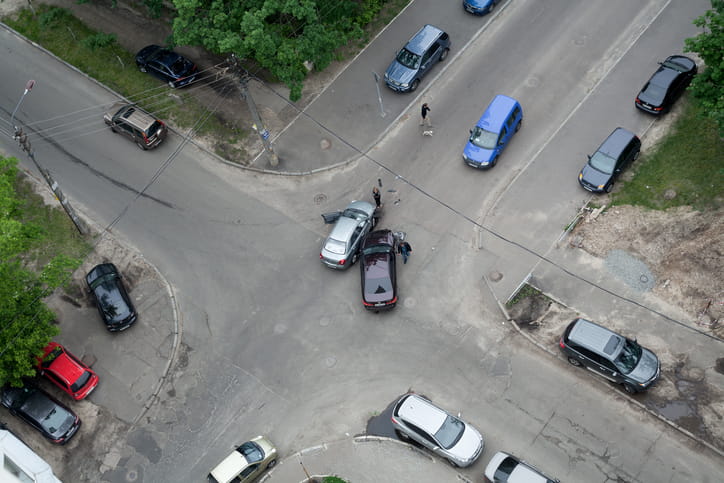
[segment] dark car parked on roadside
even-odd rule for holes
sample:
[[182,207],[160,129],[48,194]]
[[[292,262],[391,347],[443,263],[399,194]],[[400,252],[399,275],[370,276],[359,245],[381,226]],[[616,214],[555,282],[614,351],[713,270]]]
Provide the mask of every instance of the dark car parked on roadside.
[[614,182],[623,169],[637,159],[640,153],[641,142],[637,136],[624,128],[617,127],[594,153],[588,156],[588,162],[579,173],[578,180],[583,188],[594,193],[611,192]]
[[377,311],[390,309],[394,308],[397,302],[396,257],[395,253],[396,243],[393,233],[389,230],[380,230],[369,233],[361,243],[360,263],[362,298],[363,304],[366,309]]
[[416,90],[421,80],[437,62],[442,61],[447,57],[451,43],[449,35],[437,27],[428,24],[419,30],[398,53],[385,72],[384,77],[387,86],[393,90],[400,92],[411,92]]
[[644,391],[656,381],[660,374],[660,362],[654,353],[638,344],[635,340],[628,339],[610,330],[585,319],[579,318],[572,321],[567,327],[559,342],[560,349],[572,365],[585,368],[613,382],[622,384],[627,393],[634,393]]
[[121,134],[135,142],[138,147],[144,150],[150,149],[159,145],[165,138],[167,133],[167,129],[164,123],[145,111],[133,104],[129,104],[124,102],[119,102],[112,105],[104,115],[104,122],[110,127],[113,132]]
[[2,390],[1,403],[14,415],[22,419],[40,432],[44,437],[57,444],[65,444],[77,431],[81,424],[80,418],[64,405],[48,394],[34,385],[27,385],[21,388],[7,387]]
[[132,325],[137,319],[137,314],[122,281],[121,275],[113,263],[106,263],[95,266],[85,277],[91,293],[94,297],[101,316],[108,330],[112,332],[123,331]]
[[136,55],[136,64],[141,72],[147,72],[164,81],[172,88],[182,87],[189,84],[195,80],[198,70],[196,65],[179,54],[170,50],[164,48],[157,45],[149,45],[140,50]]
[[651,114],[657,115],[667,112],[677,98],[681,95],[697,73],[697,65],[692,59],[681,55],[673,55],[660,62],[660,66],[643,87],[635,99],[635,107]]

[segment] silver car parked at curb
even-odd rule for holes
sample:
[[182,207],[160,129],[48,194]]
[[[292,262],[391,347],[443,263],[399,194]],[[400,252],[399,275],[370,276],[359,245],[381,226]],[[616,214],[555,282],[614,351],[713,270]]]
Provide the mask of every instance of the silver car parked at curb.
[[397,402],[393,409],[391,420],[397,434],[400,438],[412,440],[427,448],[446,459],[455,467],[465,467],[471,465],[482,453],[484,445],[483,438],[477,430],[467,423],[432,404],[429,400],[417,394],[408,393]]

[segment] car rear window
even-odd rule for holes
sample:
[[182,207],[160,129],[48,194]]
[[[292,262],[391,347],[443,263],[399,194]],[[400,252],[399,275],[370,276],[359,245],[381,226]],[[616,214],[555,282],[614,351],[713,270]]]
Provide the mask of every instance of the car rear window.
[[507,481],[509,477],[512,473],[518,464],[517,460],[509,456],[508,455],[501,463],[495,471],[494,480]]

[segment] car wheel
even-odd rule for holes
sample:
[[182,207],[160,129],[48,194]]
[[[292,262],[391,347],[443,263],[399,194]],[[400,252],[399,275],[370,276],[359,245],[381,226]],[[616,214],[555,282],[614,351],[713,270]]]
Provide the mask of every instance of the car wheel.
[[453,460],[451,459],[446,460],[449,462],[452,467],[457,468],[460,466]]
[[274,460],[270,461],[268,465],[267,464],[267,469],[271,469],[272,468],[277,464],[277,460],[275,458]]
[[402,441],[409,441],[410,439],[407,435],[398,430],[396,430],[394,431],[397,438]]
[[624,384],[624,390],[629,394],[635,394],[636,392],[635,388],[632,386],[628,384]]
[[490,164],[492,168],[493,167],[497,164],[498,158],[498,156],[495,156],[491,162]]
[[176,87],[175,83],[172,81],[168,81],[168,84],[170,88],[175,89]]
[[144,65],[140,65],[139,63],[138,67],[140,71],[141,72],[146,73],[147,71],[146,67]]
[[517,125],[515,129],[515,132],[518,132],[520,129],[522,125],[523,120],[521,117],[521,119]]
[[441,62],[445,60],[449,53],[449,49],[447,48],[445,48],[441,54],[440,59],[439,58],[440,62]]
[[636,152],[633,159],[635,161],[639,158],[640,154],[640,150]]
[[110,127],[112,131],[112,132],[116,133],[118,132],[115,126],[113,125],[110,126]]
[[352,257],[350,265],[354,265],[357,261],[359,256],[356,252]]
[[410,86],[410,90],[411,92],[415,91],[418,87],[420,82],[418,79],[415,79]]
[[581,367],[582,365],[580,361],[572,357],[568,357],[568,362],[572,365],[577,367]]
[[140,141],[137,140],[136,143],[139,148],[145,151],[147,148],[145,144]]
[[606,193],[610,193],[612,191],[613,185],[613,181],[606,186],[605,187],[605,191]]

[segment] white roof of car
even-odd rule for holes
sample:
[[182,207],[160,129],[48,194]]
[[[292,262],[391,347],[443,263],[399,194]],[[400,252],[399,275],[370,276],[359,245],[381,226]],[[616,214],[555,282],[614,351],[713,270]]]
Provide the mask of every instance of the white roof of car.
[[211,471],[211,475],[220,483],[227,483],[233,480],[248,464],[246,459],[242,454],[235,450]]
[[415,394],[410,394],[403,402],[399,409],[398,414],[404,419],[412,423],[433,435],[438,431],[448,416],[444,411],[431,404],[430,402]]
[[492,457],[485,470],[485,475],[490,481],[494,481],[495,472],[504,460],[509,457],[519,462],[510,474],[507,480],[508,483],[548,483],[549,479],[517,458],[504,452],[498,452]]

